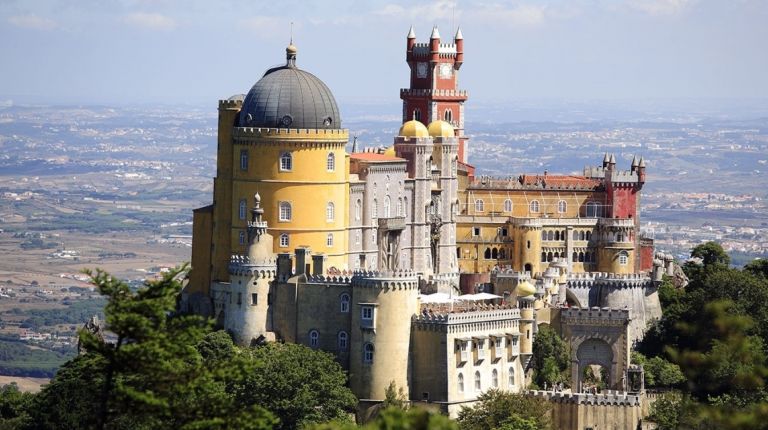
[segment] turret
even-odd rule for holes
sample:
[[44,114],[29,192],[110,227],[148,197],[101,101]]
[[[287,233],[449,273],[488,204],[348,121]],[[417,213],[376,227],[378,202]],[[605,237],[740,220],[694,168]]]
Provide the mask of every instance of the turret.
[[631,172],[635,172],[637,170],[638,166],[638,162],[636,157],[634,155],[632,160],[631,167]]
[[459,26],[455,35],[454,40],[456,47],[456,60],[453,67],[458,71],[463,63],[463,58],[464,54],[463,49],[463,35]]
[[603,161],[602,162],[602,166],[603,168],[607,168],[610,160],[609,154],[606,152],[604,155]]
[[430,53],[431,59],[429,60],[433,63],[437,63],[439,59],[439,55],[440,35],[437,26],[434,26],[430,38]]
[[416,39],[414,28],[412,25],[407,36],[407,60],[410,60],[411,58]]
[[646,164],[643,157],[641,157],[638,164],[637,169],[637,170],[639,181],[642,185],[645,181],[646,177]]

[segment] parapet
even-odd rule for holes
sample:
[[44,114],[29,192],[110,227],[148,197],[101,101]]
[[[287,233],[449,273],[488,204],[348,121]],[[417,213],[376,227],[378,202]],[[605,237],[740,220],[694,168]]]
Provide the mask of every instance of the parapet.
[[642,404],[640,395],[610,390],[606,392],[597,394],[585,393],[556,392],[550,391],[532,390],[528,393],[533,397],[543,399],[558,403],[594,405],[615,406],[625,406],[638,407]]
[[605,325],[625,325],[631,320],[630,309],[604,308],[594,307],[592,308],[564,308],[560,309],[561,320],[566,323],[573,325],[577,325],[586,323],[592,325],[598,323]]
[[219,110],[240,110],[242,106],[243,100],[241,99],[235,99],[229,98],[231,99],[219,100]]
[[396,271],[354,271],[351,280],[352,287],[371,288],[393,289],[402,290],[417,290],[419,282],[418,277],[415,272],[408,270],[400,270]]
[[480,323],[491,322],[495,321],[516,320],[520,320],[520,309],[511,307],[492,307],[486,310],[479,310],[464,312],[460,311],[452,312],[434,312],[428,308],[424,309],[421,313],[412,317],[413,323],[418,324],[457,325],[457,324]]
[[266,259],[254,260],[246,255],[232,255],[230,258],[230,262],[228,268],[230,274],[238,276],[251,276],[263,278],[274,278],[276,275],[276,267],[277,261],[274,259]]
[[586,272],[582,273],[568,273],[568,288],[579,288],[577,287],[591,288],[598,285],[608,286],[614,288],[648,287],[652,285],[653,281],[646,273],[637,273],[621,274],[602,272]]
[[286,140],[309,141],[316,139],[326,140],[331,139],[343,140],[346,145],[349,133],[347,129],[305,129],[283,128],[249,127],[235,127],[233,130],[233,137],[236,142],[241,142],[256,139],[277,139]]

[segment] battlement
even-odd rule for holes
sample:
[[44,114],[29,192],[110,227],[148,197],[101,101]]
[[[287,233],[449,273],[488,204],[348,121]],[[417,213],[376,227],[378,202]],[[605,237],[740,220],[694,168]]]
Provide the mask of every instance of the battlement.
[[218,105],[219,110],[232,110],[230,109],[240,110],[242,106],[243,100],[241,99],[222,99],[224,100],[219,100]]
[[505,306],[490,306],[486,309],[476,309],[469,312],[460,307],[456,311],[450,312],[451,311],[444,312],[436,311],[429,307],[425,307],[420,314],[412,316],[412,322],[420,324],[452,325],[495,321],[520,320],[520,309],[515,307]]
[[352,277],[343,275],[334,276],[332,275],[307,275],[307,283],[322,284],[344,284],[349,285],[352,281]]
[[600,218],[598,221],[598,225],[602,227],[615,228],[634,228],[635,224],[634,219],[630,218]]
[[572,325],[587,324],[620,325],[624,325],[628,324],[631,318],[629,309],[602,308],[594,307],[592,308],[561,308],[560,311],[561,318],[563,322]]
[[236,141],[277,138],[284,140],[290,139],[295,140],[333,139],[343,140],[345,145],[347,143],[349,134],[348,129],[305,129],[283,128],[249,127],[235,127],[233,130],[233,136]]
[[606,286],[613,288],[646,288],[652,285],[653,281],[647,274],[641,273],[620,274],[600,272],[587,272],[583,273],[568,273],[568,288],[591,288],[599,285]]
[[636,394],[611,390],[599,394],[562,392],[536,390],[532,390],[527,393],[533,397],[543,399],[557,403],[578,404],[616,406],[624,406],[639,407],[641,404],[641,396]]
[[276,259],[267,259],[255,260],[246,255],[231,255],[228,268],[230,275],[248,276],[252,276],[264,278],[273,278],[276,273]]
[[577,191],[581,190],[588,191],[600,190],[603,186],[602,182],[592,177],[585,177],[561,175],[546,175],[521,175],[517,177],[510,176],[506,177],[478,176],[471,180],[467,189],[494,189],[517,190],[558,190]]
[[440,89],[421,89],[401,88],[400,93],[400,97],[421,97],[425,96],[430,97],[450,97],[467,99],[469,95],[468,90]]
[[611,177],[611,181],[615,183],[626,183],[633,184],[641,182],[639,176],[636,172],[629,171],[612,171]]

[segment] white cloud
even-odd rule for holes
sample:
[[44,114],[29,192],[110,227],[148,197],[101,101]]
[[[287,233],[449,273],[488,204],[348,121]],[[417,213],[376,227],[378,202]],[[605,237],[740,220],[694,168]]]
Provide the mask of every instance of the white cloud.
[[[288,40],[291,31],[290,20],[285,18],[266,16],[257,16],[241,19],[238,23],[239,28],[258,35],[262,37],[276,37]],[[294,23],[294,31],[300,28],[300,23]]]
[[630,0],[627,5],[633,9],[652,15],[658,16],[663,15],[674,15],[681,12],[692,4],[696,0]]
[[23,15],[19,16],[12,16],[8,18],[8,22],[16,27],[39,30],[51,30],[57,27],[56,22],[51,19],[42,17],[35,15]]
[[127,14],[123,19],[125,23],[139,27],[154,30],[162,30],[166,31],[173,30],[177,25],[176,21],[173,19],[164,15],[155,13],[143,13],[140,12],[136,13]]
[[499,23],[515,27],[532,27],[540,25],[550,16],[550,9],[545,5],[537,4],[528,4],[520,3],[513,6],[508,6],[497,4],[490,4],[469,12],[467,17],[477,20]]

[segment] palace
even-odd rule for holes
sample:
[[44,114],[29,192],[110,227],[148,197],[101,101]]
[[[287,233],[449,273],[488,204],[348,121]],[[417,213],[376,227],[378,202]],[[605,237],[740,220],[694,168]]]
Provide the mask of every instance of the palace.
[[671,271],[664,255],[654,255],[652,242],[639,233],[640,192],[646,180],[645,160],[634,158],[628,170],[619,169],[614,155],[606,154],[599,166],[585,168],[583,175],[527,174],[497,179],[476,174],[469,161],[470,143],[465,131],[464,106],[469,94],[457,86],[465,51],[461,29],[450,42],[443,42],[435,26],[427,43],[417,43],[413,27],[406,37],[406,60],[410,70],[410,87],[399,92],[403,103],[402,124],[390,147],[346,152],[349,136],[332,92],[320,79],[297,66],[297,47],[288,45],[285,65],[267,70],[247,94],[219,101],[217,169],[212,204],[194,211],[192,271],[181,301],[184,309],[212,317],[242,345],[276,340],[299,343],[333,353],[350,374],[350,386],[362,401],[381,401],[390,382],[404,388],[412,400],[436,402],[452,415],[490,386],[517,391],[524,387],[538,324],[560,324],[564,331],[572,330],[560,310],[594,306],[626,309],[592,316],[628,330],[600,342],[611,353],[610,385],[618,390],[629,366],[628,344],[641,337],[648,321],[661,315],[655,290],[662,273]]

